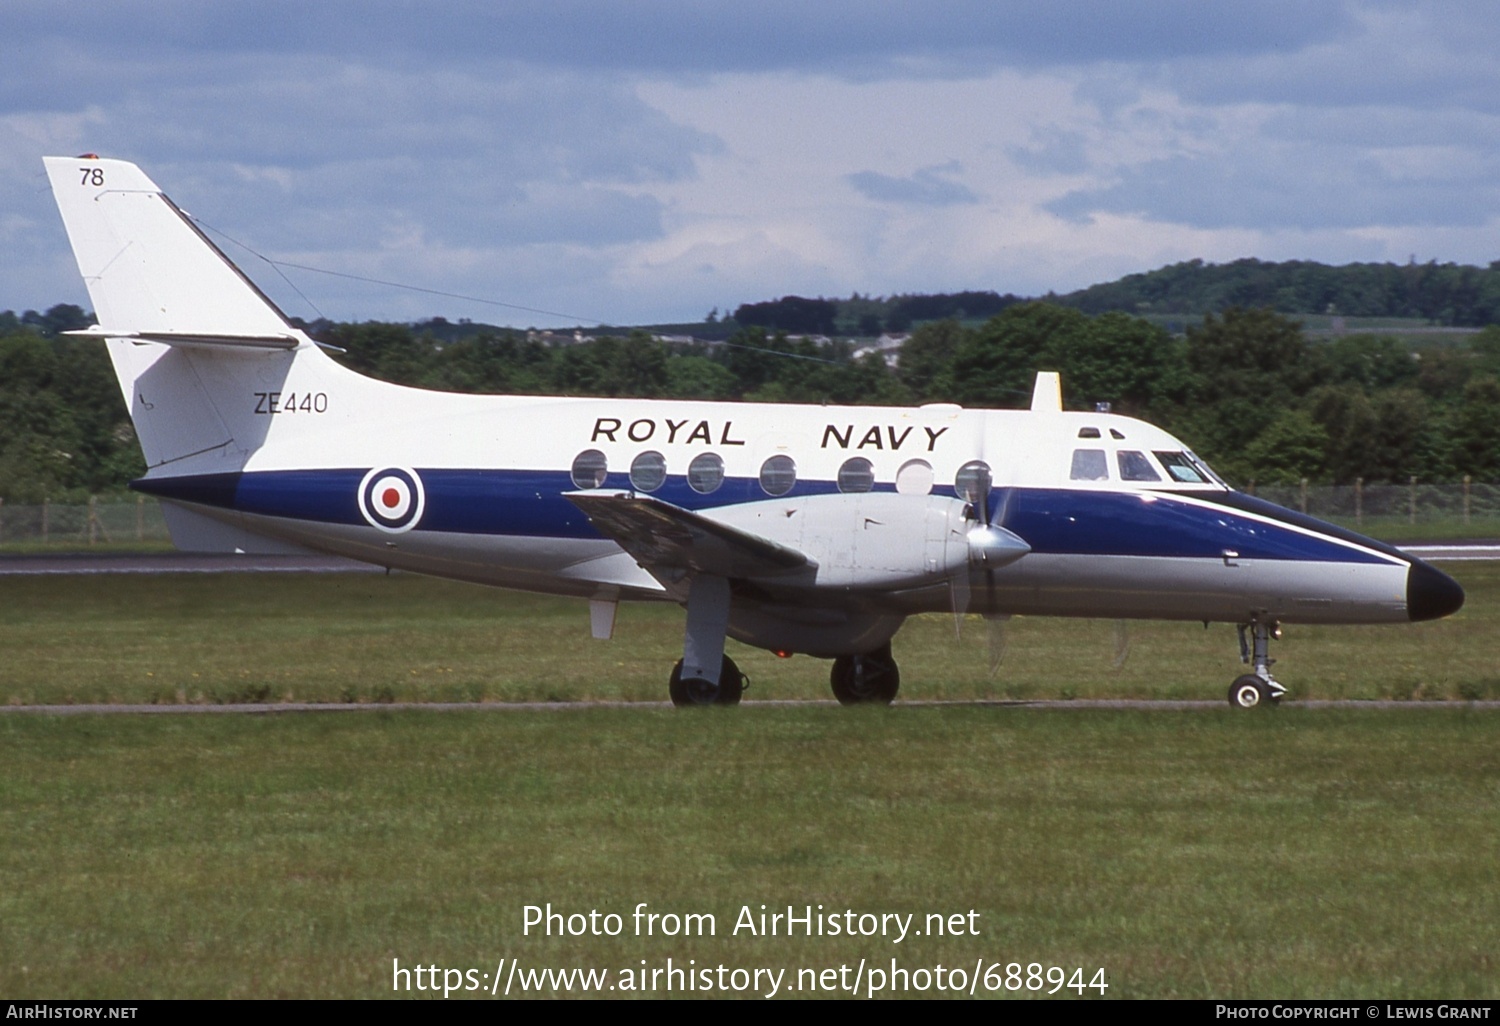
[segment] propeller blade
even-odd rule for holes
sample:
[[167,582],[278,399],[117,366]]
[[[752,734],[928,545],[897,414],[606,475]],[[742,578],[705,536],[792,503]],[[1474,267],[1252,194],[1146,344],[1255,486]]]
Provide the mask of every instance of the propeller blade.
[[988,637],[989,675],[993,679],[996,675],[1005,655],[1007,644],[1007,638],[1005,628],[1005,619],[1000,617],[987,617]]
[[949,580],[950,598],[950,607],[954,616],[955,639],[961,639],[963,621],[967,613],[971,599],[971,587],[967,571],[953,575]]

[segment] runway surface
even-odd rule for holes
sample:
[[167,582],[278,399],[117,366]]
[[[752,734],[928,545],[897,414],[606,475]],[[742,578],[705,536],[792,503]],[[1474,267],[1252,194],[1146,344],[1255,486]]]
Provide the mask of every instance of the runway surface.
[[[394,712],[574,712],[593,709],[671,709],[669,701],[581,701],[577,702],[393,703],[286,703],[122,705],[90,704],[68,705],[0,705],[0,714],[85,715],[181,715]],[[953,707],[1027,710],[1036,709],[1180,711],[1225,710],[1226,701],[1096,699],[1092,700],[909,700],[893,702],[892,710]],[[1310,700],[1285,702],[1283,709],[1413,709],[1500,710],[1500,701],[1405,701],[1387,700],[1353,701]],[[800,700],[749,700],[739,704],[747,708],[835,707],[840,704],[831,698]]]
[[386,572],[383,567],[334,556],[275,556],[231,555],[164,552],[147,554],[115,553],[24,554],[0,556],[0,575],[143,574],[250,572],[294,572],[317,573],[346,572]]

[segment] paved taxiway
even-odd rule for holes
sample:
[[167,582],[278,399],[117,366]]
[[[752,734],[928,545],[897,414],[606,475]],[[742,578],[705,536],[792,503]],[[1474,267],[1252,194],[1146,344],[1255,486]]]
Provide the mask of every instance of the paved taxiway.
[[[0,706],[0,715],[30,713],[50,715],[127,714],[165,715],[178,714],[242,714],[333,713],[399,711],[477,712],[574,711],[592,709],[673,708],[669,701],[563,701],[551,702],[413,703],[287,703],[120,705],[93,704]],[[892,709],[949,707],[1023,709],[1198,711],[1227,709],[1225,701],[1191,700],[1066,699],[1062,700],[897,700]],[[1329,709],[1469,709],[1500,710],[1500,701],[1307,700],[1288,700],[1286,708]],[[739,704],[746,707],[835,707],[840,704],[833,699],[748,700]]]

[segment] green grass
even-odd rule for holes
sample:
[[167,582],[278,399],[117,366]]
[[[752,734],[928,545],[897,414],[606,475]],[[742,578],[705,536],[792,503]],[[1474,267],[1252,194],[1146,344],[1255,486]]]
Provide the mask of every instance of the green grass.
[[[966,706],[851,709],[813,705],[680,711],[654,706],[543,711],[384,711],[266,716],[0,715],[0,993],[10,997],[388,996],[392,961],[491,972],[500,957],[531,967],[629,969],[679,964],[815,969],[897,960],[907,969],[1022,961],[1106,971],[1110,997],[1499,997],[1500,711],[1454,702],[1450,708],[1154,712]],[[659,699],[682,632],[680,609],[625,606],[613,644],[589,641],[585,606],[398,575],[241,575],[0,578],[0,696],[12,702],[591,698]],[[1113,671],[1113,623],[1012,620],[1005,664],[991,681],[978,620],[954,643],[951,617],[915,619],[897,638],[907,697],[1206,697],[1219,700],[1238,667],[1230,628],[1135,624],[1130,661]],[[1447,621],[1390,628],[1293,628],[1275,650],[1294,697],[1496,697],[1500,564],[1453,564],[1470,604]],[[764,905],[898,913],[979,913],[979,937],[880,938],[730,936],[739,909]],[[524,936],[522,906],[550,903],[560,911],[714,913],[719,929],[710,938],[604,938]],[[734,648],[759,697],[826,697],[826,663]]]
[[[1017,961],[1106,970],[1110,997],[1474,997],[1500,996],[1500,875],[1494,872],[1494,839],[1500,831],[1500,716],[1471,710],[1281,710],[1270,716],[1239,715],[1223,712],[1046,711],[988,707],[906,709],[752,708],[695,715],[654,708],[492,713],[373,713],[271,717],[5,717],[0,724],[7,768],[0,782],[0,991],[11,997],[376,997],[390,994],[392,962],[488,970],[503,956],[530,966],[624,968],[678,964],[819,968],[898,960],[909,968]],[[914,913],[978,912],[979,937],[761,938],[730,933],[741,906]],[[562,911],[714,913],[716,936],[689,938],[524,936],[523,906],[548,903]]]
[[[590,640],[586,605],[400,574],[242,574],[0,577],[0,703],[17,704],[594,700],[661,700],[669,667],[681,652],[683,612],[666,604],[621,606],[613,642]],[[1137,621],[1129,624],[1130,657],[1115,670],[1115,623],[1017,617],[1005,626],[1005,662],[990,677],[985,623],[972,617],[957,641],[951,616],[911,619],[894,640],[906,698],[1060,698],[1077,697],[1220,698],[1241,667],[1232,626]],[[1285,640],[1272,646],[1279,674],[1296,698],[1500,698],[1500,674],[1492,655],[1500,619],[1500,563],[1448,564],[1468,592],[1467,606],[1456,616],[1430,623],[1374,627],[1287,627]],[[730,652],[752,679],[747,698],[828,698],[828,662],[802,657],[786,660],[730,642]]]

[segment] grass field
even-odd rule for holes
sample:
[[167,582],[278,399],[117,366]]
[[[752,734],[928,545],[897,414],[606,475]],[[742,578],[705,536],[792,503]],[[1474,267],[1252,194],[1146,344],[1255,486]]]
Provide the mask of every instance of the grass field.
[[[168,576],[0,577],[0,704],[171,703],[585,700],[663,700],[667,671],[681,652],[682,610],[670,605],[622,605],[613,642],[590,640],[586,605],[404,575],[189,574]],[[1128,625],[1129,657],[1120,669],[1113,668],[1117,628],[1113,622],[1017,618],[1007,624],[1005,659],[994,678],[989,673],[985,625],[975,617],[956,640],[951,616],[913,618],[894,640],[906,698],[1220,698],[1240,668],[1234,629],[1226,625],[1138,622]],[[1381,627],[1290,627],[1272,652],[1293,698],[1500,698],[1500,672],[1492,653],[1500,628],[1500,564],[1449,564],[1469,593],[1462,612],[1439,622]],[[827,698],[828,662],[800,657],[785,661],[731,642],[730,651],[752,679],[747,698]]]
[[[1500,997],[1500,884],[1494,839],[1500,835],[1500,713],[1455,701],[1450,708],[1158,712],[965,706],[850,710],[817,705],[679,711],[657,707],[488,712],[369,712],[272,716],[0,716],[0,993],[8,997],[389,996],[393,961],[491,973],[501,957],[539,968],[655,969],[674,962],[789,971],[891,964],[911,969],[1023,961],[1106,972],[1110,997]],[[589,642],[583,607],[395,575],[176,577],[0,580],[5,701],[465,698],[660,698],[682,617],[674,608],[625,609],[614,644]],[[1230,629],[1137,624],[1125,669],[1112,671],[1113,624],[1015,620],[999,678],[988,679],[980,628],[955,645],[950,619],[913,622],[896,640],[910,697],[1139,695],[1219,698],[1237,667]],[[1500,567],[1458,564],[1471,600],[1459,617],[1409,628],[1293,630],[1276,651],[1295,695],[1451,697],[1494,692]],[[741,906],[878,912],[976,914],[977,936],[765,938],[731,933]],[[827,664],[805,658],[781,662],[736,648],[757,696],[824,697]],[[622,913],[621,937],[523,935],[522,907],[550,902],[559,911]],[[715,914],[714,937],[634,937],[629,912],[641,901],[657,912]]]

